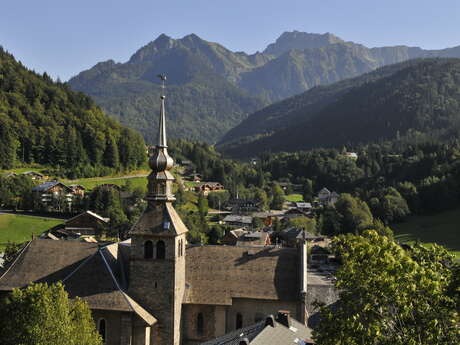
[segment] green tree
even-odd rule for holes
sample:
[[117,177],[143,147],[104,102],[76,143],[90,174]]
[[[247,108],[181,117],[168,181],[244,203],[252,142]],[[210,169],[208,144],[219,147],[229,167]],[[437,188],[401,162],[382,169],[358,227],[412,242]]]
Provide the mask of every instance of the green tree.
[[102,340],[96,330],[87,304],[80,299],[70,300],[61,282],[50,286],[41,283],[31,285],[24,289],[14,289],[12,293],[1,301],[0,328],[0,337],[2,345],[16,345],[20,344],[29,345],[102,345]]
[[336,273],[337,281],[336,286],[340,293],[340,298],[334,309],[323,305],[320,310],[321,320],[313,335],[317,345],[349,344],[360,345],[378,344],[387,345],[420,345],[441,344],[450,345],[459,344],[460,336],[458,302],[451,291],[458,288],[455,284],[452,256],[443,248],[435,245],[428,248],[416,245],[410,250],[406,251],[394,241],[371,230],[364,232],[362,236],[349,234],[337,237],[332,244],[332,250],[342,259],[342,264]]
[[349,194],[345,193],[340,196],[339,200],[335,203],[335,207],[340,216],[341,229],[341,233],[358,233],[372,225],[373,218],[369,208],[366,203],[358,198],[356,198]]
[[272,200],[270,204],[271,209],[281,210],[283,207],[284,201],[285,201],[284,197],[284,193],[282,189],[279,184],[275,183],[272,188]]
[[313,181],[309,179],[306,179],[303,185],[302,193],[303,197],[303,199],[305,202],[312,201],[314,191],[313,190]]
[[289,219],[287,223],[287,227],[291,227],[300,228],[311,233],[316,233],[316,220],[308,217],[302,216],[298,217],[297,217]]

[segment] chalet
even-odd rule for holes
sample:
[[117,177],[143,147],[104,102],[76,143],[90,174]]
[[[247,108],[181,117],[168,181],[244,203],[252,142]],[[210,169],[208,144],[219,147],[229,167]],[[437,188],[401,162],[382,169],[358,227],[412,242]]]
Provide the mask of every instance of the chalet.
[[65,222],[65,231],[80,235],[87,235],[91,236],[100,235],[101,229],[107,226],[110,220],[109,218],[105,218],[93,212],[89,211],[86,211],[70,219]]
[[240,214],[241,213],[245,213],[256,212],[260,210],[260,202],[255,200],[249,199],[235,199],[229,200],[228,207],[234,213]]
[[204,182],[195,187],[195,191],[203,193],[205,195],[209,194],[209,192],[224,190],[224,186],[218,182]]
[[249,326],[237,330],[220,337],[201,344],[202,345],[269,345],[290,344],[309,345],[314,344],[312,337],[312,332],[311,328],[293,318],[288,311],[279,311],[276,317],[269,315],[265,317],[262,313],[255,317],[255,323]]
[[310,214],[310,210],[303,209],[297,208],[291,208],[284,213],[283,219],[290,219],[300,217],[308,217]]
[[336,192],[331,192],[326,188],[322,188],[318,194],[318,199],[321,205],[325,206],[326,205],[333,205],[338,200],[339,196]]
[[225,245],[231,245],[235,246],[236,245],[239,238],[245,234],[249,232],[243,228],[238,228],[240,229],[236,229],[228,231],[227,232],[223,238],[222,237],[221,243]]
[[23,172],[21,175],[27,176],[34,180],[40,181],[44,179],[44,175],[40,173],[32,171],[26,171],[28,172]]
[[277,232],[272,233],[272,237],[271,241],[277,244],[281,244],[286,247],[290,247],[295,248],[301,243],[306,240],[309,241],[314,241],[319,237],[299,228],[292,227],[287,229]]
[[279,221],[284,219],[284,215],[286,211],[282,210],[271,210],[269,211],[261,212],[257,212],[251,213],[252,217],[261,219],[266,226],[271,226],[276,217]]
[[52,208],[61,210],[66,207],[70,208],[72,203],[73,196],[72,191],[69,187],[60,182],[55,181],[53,182],[46,182],[32,188],[32,192],[36,201],[42,206],[48,208]]
[[253,217],[249,216],[238,215],[230,214],[232,215],[227,215],[223,220],[224,224],[243,227],[241,226],[252,226]]
[[239,237],[237,241],[236,246],[250,246],[263,247],[271,245],[270,234],[269,232],[259,231],[256,231],[252,232],[247,232],[243,234]]
[[67,186],[72,190],[72,194],[75,195],[77,195],[83,197],[85,194],[85,187],[81,185],[77,184]]
[[308,210],[307,211],[312,209],[312,204],[308,202],[295,202],[294,204],[297,209],[306,210]]

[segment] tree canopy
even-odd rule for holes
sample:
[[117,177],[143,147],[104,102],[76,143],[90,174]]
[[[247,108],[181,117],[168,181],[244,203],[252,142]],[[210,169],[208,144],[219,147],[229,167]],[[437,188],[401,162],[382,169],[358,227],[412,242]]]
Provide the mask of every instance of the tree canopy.
[[97,331],[89,309],[86,303],[80,299],[70,300],[61,282],[48,286],[43,283],[29,285],[26,289],[14,289],[12,293],[0,302],[0,337],[2,345],[102,345],[102,341]]
[[336,273],[337,281],[336,286],[340,292],[340,300],[332,307],[321,306],[321,321],[313,333],[317,345],[336,345],[340,344],[367,345],[371,344],[386,345],[420,345],[439,344],[452,345],[460,343],[460,319],[458,314],[460,285],[457,277],[459,265],[454,263],[451,255],[442,247],[435,245],[427,247],[417,244],[406,250],[390,238],[379,235],[374,229],[359,235],[341,235],[333,241],[332,250],[341,258],[342,264]]

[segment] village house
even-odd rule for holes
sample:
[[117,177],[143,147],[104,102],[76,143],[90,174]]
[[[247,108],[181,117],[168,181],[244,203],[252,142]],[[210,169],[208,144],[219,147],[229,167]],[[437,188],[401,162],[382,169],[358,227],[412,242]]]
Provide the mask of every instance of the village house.
[[[35,239],[27,243],[12,263],[0,277],[0,292],[5,294],[18,287],[24,287],[33,282],[53,282],[62,281],[71,298],[80,297],[88,303],[97,327],[106,345],[196,345],[252,325],[266,316],[283,310],[305,327],[316,314],[312,303],[317,300],[327,305],[337,301],[337,293],[331,281],[322,272],[310,270],[307,265],[307,241],[300,242],[296,248],[188,245],[185,238],[188,230],[173,206],[174,197],[172,185],[174,178],[170,171],[174,163],[167,150],[164,103],[165,97],[161,95],[161,106],[158,144],[149,162],[152,171],[148,177],[147,207],[137,222],[129,231],[130,240],[105,245],[72,241],[59,241]],[[281,327],[282,319],[277,319],[274,328]],[[299,326],[299,334],[305,330]]]
[[260,211],[260,202],[255,200],[249,199],[240,199],[236,198],[229,201],[228,204],[227,208],[236,214],[242,214]]
[[243,234],[239,237],[237,241],[236,246],[248,246],[263,247],[271,245],[270,234],[269,232],[259,231],[255,231],[251,232],[248,232]]
[[358,158],[358,154],[355,152],[345,152],[343,155],[347,158],[354,160],[357,160]]
[[85,193],[85,187],[81,185],[77,184],[73,184],[68,186],[71,190],[73,195],[80,196],[80,197],[84,197]]
[[204,193],[202,194],[207,195],[211,192],[224,190],[224,186],[218,182],[201,182],[203,183],[199,183],[195,188],[195,191],[199,193]]
[[235,229],[227,231],[223,238],[221,239],[221,243],[224,245],[231,245],[235,246],[236,245],[239,238],[246,233],[250,232],[244,228],[238,228],[240,229]]
[[20,174],[29,177],[33,180],[40,181],[45,179],[44,175],[40,173],[32,171],[27,171]]
[[88,236],[96,236],[101,235],[101,231],[107,227],[109,223],[110,219],[109,218],[105,218],[91,211],[86,211],[70,219],[65,222],[65,231],[79,235]]
[[326,188],[324,188],[320,190],[317,197],[320,204],[324,206],[336,204],[334,203],[338,200],[339,196],[336,192],[331,192]]
[[241,227],[248,227],[252,226],[253,217],[249,216],[231,214],[226,216],[225,216],[223,220],[222,221],[224,224]]
[[62,183],[57,181],[51,182],[45,182],[39,185],[32,188],[32,192],[34,196],[34,199],[37,203],[37,207],[41,207],[50,210],[57,210],[61,211],[66,209],[70,209],[72,204],[73,198],[73,194],[71,189],[67,186]]

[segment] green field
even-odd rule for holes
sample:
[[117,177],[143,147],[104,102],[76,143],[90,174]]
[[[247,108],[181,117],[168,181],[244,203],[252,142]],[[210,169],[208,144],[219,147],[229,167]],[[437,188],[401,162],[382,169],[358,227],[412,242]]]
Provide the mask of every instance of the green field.
[[83,186],[88,190],[92,190],[95,187],[102,184],[114,184],[120,186],[126,185],[125,184],[128,179],[134,188],[139,187],[146,189],[147,183],[147,178],[144,176],[136,176],[134,177],[103,177],[89,178],[85,178],[74,180],[63,180],[63,183],[68,184],[79,184]]
[[303,200],[303,196],[300,194],[288,194],[290,195],[286,195],[285,198],[287,201],[294,202],[302,202]]
[[48,218],[10,214],[0,214],[0,251],[2,250],[7,242],[13,242],[20,243],[31,239],[32,234],[37,235],[48,229],[64,222],[62,219]]
[[424,216],[414,216],[409,218],[406,222],[394,225],[392,227],[395,233],[395,237],[402,242],[412,242],[418,240],[425,243],[436,243],[442,245],[451,251],[456,255],[457,259],[460,259],[460,208],[456,208],[456,209],[432,215]]

